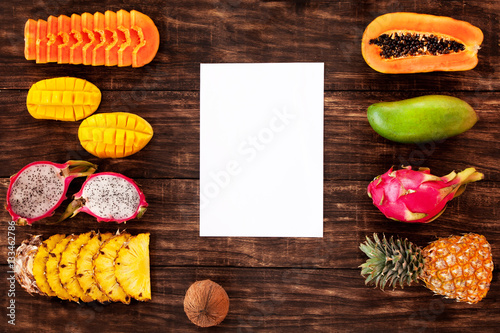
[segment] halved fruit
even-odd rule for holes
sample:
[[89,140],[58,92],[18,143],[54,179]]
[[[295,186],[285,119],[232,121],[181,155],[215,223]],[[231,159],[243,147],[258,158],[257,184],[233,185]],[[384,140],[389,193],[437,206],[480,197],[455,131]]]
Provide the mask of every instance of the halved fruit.
[[109,299],[99,288],[94,276],[94,258],[98,252],[103,242],[114,236],[112,233],[107,233],[103,234],[97,233],[82,247],[76,261],[76,277],[84,293],[93,299],[103,303],[109,301]]
[[456,20],[449,17],[403,12],[385,14],[378,17],[367,26],[362,39],[362,54],[367,64],[375,70],[384,73],[410,73],[440,71],[462,71],[474,68],[478,62],[477,53],[483,40],[483,34],[481,30],[467,22]]
[[63,234],[57,234],[50,237],[42,243],[37,252],[34,259],[33,268],[33,274],[35,278],[37,285],[41,292],[42,292],[49,296],[56,296],[55,292],[51,289],[48,283],[46,275],[46,263],[49,258],[49,254],[55,247],[60,241],[67,236]]
[[77,272],[76,262],[82,248],[95,234],[94,231],[79,235],[77,238],[70,242],[62,254],[59,266],[59,276],[62,284],[72,297],[79,298],[84,302],[91,302],[94,300],[90,295],[86,294],[80,285],[76,276]]
[[130,297],[119,284],[116,278],[115,271],[115,261],[122,246],[129,239],[130,234],[126,233],[122,233],[104,241],[94,259],[94,275],[100,290],[108,296],[113,301],[119,301],[126,304],[130,304]]
[[69,243],[75,240],[78,236],[73,235],[69,235],[58,243],[53,250],[49,252],[49,257],[46,264],[46,275],[47,281],[50,287],[54,292],[56,296],[64,300],[69,300],[73,301],[78,302],[78,298],[71,296],[62,284],[59,275],[59,265],[62,254],[65,250]]
[[149,253],[149,233],[145,233],[131,237],[127,243],[119,250],[115,265],[116,268],[115,273],[117,281],[126,293],[137,300],[144,301],[151,300]]

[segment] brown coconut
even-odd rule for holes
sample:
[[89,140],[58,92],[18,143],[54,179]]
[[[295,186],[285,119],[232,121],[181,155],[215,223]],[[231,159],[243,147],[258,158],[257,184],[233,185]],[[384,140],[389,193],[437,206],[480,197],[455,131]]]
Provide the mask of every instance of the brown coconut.
[[188,318],[196,325],[202,327],[208,327],[217,325],[223,321],[227,314],[229,309],[229,298],[226,292],[219,284],[207,279],[202,281],[197,281],[190,286],[186,293],[184,301],[184,310]]

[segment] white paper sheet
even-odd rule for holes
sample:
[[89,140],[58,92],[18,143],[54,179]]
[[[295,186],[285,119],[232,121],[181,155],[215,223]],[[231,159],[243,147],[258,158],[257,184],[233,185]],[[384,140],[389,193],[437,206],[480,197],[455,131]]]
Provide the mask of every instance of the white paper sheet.
[[324,63],[265,63],[260,64],[201,64],[200,101],[201,125],[200,170],[200,236],[308,237],[323,237],[323,130],[324,108]]

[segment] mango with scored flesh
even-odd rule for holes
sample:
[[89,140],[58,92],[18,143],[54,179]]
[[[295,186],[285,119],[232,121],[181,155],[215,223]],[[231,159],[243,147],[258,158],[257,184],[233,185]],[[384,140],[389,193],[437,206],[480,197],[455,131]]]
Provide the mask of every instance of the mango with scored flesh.
[[368,108],[367,115],[370,124],[376,132],[387,139],[397,142],[404,143],[421,143],[445,139],[462,133],[473,127],[478,120],[478,116],[474,110],[469,104],[462,100],[451,96],[439,95],[428,95],[399,101],[391,102],[384,102],[373,104]]
[[96,111],[101,101],[101,92],[95,85],[83,79],[68,77],[59,77],[50,79],[42,80],[32,85],[27,96],[27,107],[30,114],[37,119],[49,119],[67,121],[76,121],[87,117]]
[[144,148],[151,139],[153,135],[153,130],[150,124],[142,118],[132,113],[118,112],[114,113],[104,113],[94,115],[84,120],[81,124],[78,131],[78,136],[81,144],[86,151],[100,158],[119,158],[128,156],[133,154]]

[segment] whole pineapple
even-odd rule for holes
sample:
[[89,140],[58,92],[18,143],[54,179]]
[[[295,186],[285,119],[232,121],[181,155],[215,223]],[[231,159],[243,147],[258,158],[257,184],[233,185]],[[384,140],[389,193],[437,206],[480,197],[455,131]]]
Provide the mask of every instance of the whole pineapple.
[[366,241],[360,245],[360,249],[370,258],[360,266],[362,270],[361,275],[366,278],[365,284],[374,284],[382,289],[387,285],[392,287],[408,285],[419,280],[423,281],[427,287],[435,293],[458,301],[473,304],[479,302],[488,292],[492,278],[493,264],[490,245],[483,235],[470,233],[460,236],[453,236],[436,240],[423,249],[416,246],[407,240],[396,239],[392,237],[388,240],[384,235],[381,240],[376,233],[371,240],[368,236]]

